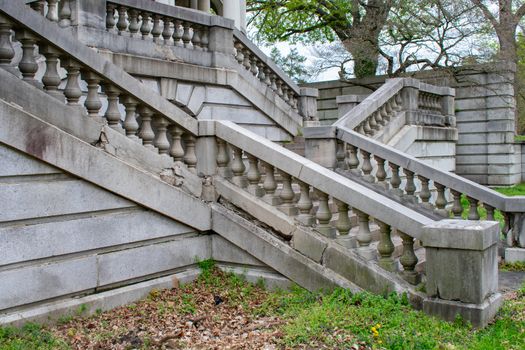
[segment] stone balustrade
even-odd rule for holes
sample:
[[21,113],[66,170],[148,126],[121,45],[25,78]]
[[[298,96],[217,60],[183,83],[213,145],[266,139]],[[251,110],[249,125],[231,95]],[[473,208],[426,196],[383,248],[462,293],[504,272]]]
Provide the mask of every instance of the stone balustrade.
[[56,23],[61,27],[68,27],[71,25],[72,13],[72,0],[35,0],[33,1],[27,1],[31,8],[40,13],[44,16],[49,20]]
[[[195,150],[197,127],[196,121],[168,102],[157,104],[159,97],[149,102],[146,90],[139,81],[99,57],[86,46],[86,53],[78,52],[71,54],[66,50],[67,44],[54,43],[52,36],[37,34],[28,28],[15,23],[9,16],[0,13],[0,66],[18,76],[24,81],[40,89],[69,106],[78,108],[83,111],[86,117],[105,123],[110,127],[154,152],[184,163],[190,171],[196,173],[197,160]],[[21,44],[21,57],[19,61],[15,61],[14,40]],[[44,60],[43,66],[36,61]],[[32,19],[43,20],[40,16]]]
[[[503,218],[504,224],[502,229],[508,246],[523,246],[523,219],[525,212],[525,197],[507,197],[491,189],[449,172],[439,170],[411,156],[348,128],[341,126],[305,129],[306,139],[314,137],[317,141],[332,145],[329,149],[332,153],[331,161],[326,159],[324,165],[336,169],[347,177],[358,179],[365,185],[431,217],[436,218],[447,218],[494,221],[497,215]],[[464,216],[463,202],[467,201],[469,206],[468,215]]]
[[[428,125],[455,126],[453,114],[454,90],[449,88],[434,86],[409,78],[388,79],[384,85],[356,105],[354,101],[361,100],[358,96],[337,96],[341,117],[334,125],[344,126],[352,129],[363,135],[377,139],[384,133],[388,126],[398,129],[405,125]],[[395,132],[389,129],[390,135]]]
[[271,89],[296,111],[299,111],[300,88],[278,67],[240,31],[234,30],[234,56],[238,63],[264,84]]

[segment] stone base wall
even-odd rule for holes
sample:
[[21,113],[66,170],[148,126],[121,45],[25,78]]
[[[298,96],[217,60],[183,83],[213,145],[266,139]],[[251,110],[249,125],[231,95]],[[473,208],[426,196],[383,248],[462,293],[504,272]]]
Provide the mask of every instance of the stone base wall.
[[[522,172],[521,146],[514,142],[515,132],[514,66],[506,63],[492,64],[459,68],[454,76],[440,72],[419,72],[415,77],[429,83],[437,85],[447,85],[456,89],[455,109],[457,125],[459,135],[456,147],[456,173],[484,185],[495,186],[509,186],[523,181]],[[333,81],[308,84],[309,87],[319,88],[318,113],[322,124],[331,124],[338,118],[336,96],[348,94],[369,94],[373,91],[364,86],[375,87],[380,86],[386,77],[382,76],[358,80],[348,83]]]
[[27,309],[38,309],[41,305],[66,298],[96,293],[195,268],[197,261],[213,258],[221,264],[233,267],[254,268],[275,273],[264,264],[212,232],[198,232],[188,226],[154,212],[40,161],[0,143],[0,192],[2,196],[0,215],[0,308],[0,319],[6,315],[21,312]]

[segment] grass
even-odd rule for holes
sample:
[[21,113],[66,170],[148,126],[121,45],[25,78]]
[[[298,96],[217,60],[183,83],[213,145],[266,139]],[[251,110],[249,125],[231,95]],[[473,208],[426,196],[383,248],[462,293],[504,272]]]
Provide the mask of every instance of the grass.
[[[171,291],[153,291],[145,300],[134,303],[132,308],[122,307],[129,313],[123,314],[119,311],[99,312],[88,318],[77,316],[68,325],[47,329],[31,323],[20,329],[10,328],[0,328],[0,350],[27,349],[69,349],[67,338],[86,337],[92,342],[104,341],[111,346],[117,339],[123,339],[129,330],[122,323],[134,313],[142,313],[141,325],[148,329],[148,318],[155,318],[154,325],[162,331],[163,321],[179,314],[192,315],[196,312],[211,312],[209,305],[200,303],[204,294],[219,295],[224,299],[224,311],[218,308],[217,312],[233,312],[228,322],[235,322],[238,318],[251,321],[274,320],[272,324],[255,334],[255,338],[239,336],[236,348],[258,348],[253,342],[269,332],[273,332],[269,339],[276,348],[289,349],[351,349],[474,349],[515,350],[524,349],[525,339],[525,286],[508,296],[494,323],[482,330],[476,330],[459,319],[452,323],[445,322],[429,316],[410,307],[406,296],[393,294],[386,297],[365,293],[354,294],[347,290],[338,289],[326,294],[312,293],[296,286],[288,290],[270,292],[264,289],[261,282],[250,284],[243,277],[219,271],[212,262],[207,261],[198,280],[181,288],[176,295]],[[193,332],[204,332],[224,323],[221,314],[217,313],[202,325],[202,331],[192,327]],[[152,334],[142,336],[139,349],[155,349]],[[193,305],[193,310],[177,308],[187,304]],[[144,312],[144,304],[157,313]],[[97,324],[93,330],[87,329],[91,324]],[[205,344],[202,348],[211,348],[215,346]],[[193,344],[187,343],[183,346],[187,347]],[[247,324],[240,327],[249,328]]]
[[507,196],[525,196],[525,183],[521,183],[510,187],[504,187],[494,188],[494,190],[498,191],[498,192]]
[[515,135],[515,142],[525,142],[525,135]]
[[520,272],[525,272],[525,262],[514,262],[512,263],[504,263],[499,266],[500,271]]

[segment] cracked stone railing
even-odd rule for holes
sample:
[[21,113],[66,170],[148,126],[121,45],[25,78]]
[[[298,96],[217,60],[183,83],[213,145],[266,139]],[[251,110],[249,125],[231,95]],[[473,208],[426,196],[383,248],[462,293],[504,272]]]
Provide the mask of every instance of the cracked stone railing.
[[[499,228],[495,222],[473,223],[468,221],[432,219],[376,192],[346,177],[342,176],[296,154],[231,122],[225,121],[203,121],[210,124],[200,129],[208,132],[199,136],[216,137],[216,177],[229,182],[259,203],[265,203],[295,220],[296,224],[308,227],[330,239],[334,239],[372,264],[376,259],[378,265],[393,273],[400,273],[405,280],[412,284],[420,284],[421,276],[415,268],[418,262],[414,249],[415,240],[421,241],[426,249],[426,264],[425,270],[428,294],[433,301],[427,300],[428,311],[446,317],[436,305],[441,305],[440,298],[448,299],[447,303],[458,303],[465,302],[477,304],[489,297],[499,301],[494,285],[490,286],[491,291],[479,299],[479,294],[474,298],[457,295],[449,299],[454,292],[442,292],[447,280],[463,270],[462,261],[467,262],[474,250],[486,252],[490,249],[490,256],[496,257]],[[391,239],[395,232],[402,239],[402,251],[399,259],[400,269],[394,259],[394,245]],[[476,285],[467,287],[475,289],[479,286],[481,260],[473,262],[476,276],[465,277]],[[372,248],[373,239],[370,228],[372,220],[380,227],[379,241],[376,249]],[[358,217],[358,230],[349,236],[351,226],[350,211]],[[256,211],[263,210],[253,206],[250,213],[256,215]],[[484,311],[477,316],[483,317],[488,309],[481,307]],[[356,245],[342,243],[355,240]],[[490,271],[496,271],[496,260]],[[448,253],[438,256],[442,252],[449,249]],[[352,131],[362,139],[367,139]],[[336,207],[335,214],[331,211]]]
[[482,218],[493,222],[498,214],[504,222],[503,229],[507,245],[525,247],[523,220],[525,212],[525,197],[507,197],[491,189],[452,173],[437,169],[418,159],[343,126],[305,129],[305,136],[308,140],[313,134],[318,141],[324,138],[326,143],[333,145],[331,157],[333,168],[350,178],[359,179],[361,183],[402,203],[434,217],[463,219],[464,213],[462,200],[468,202],[469,209],[465,219],[478,221]]
[[[425,125],[447,127],[455,127],[455,120],[453,108],[454,100],[454,89],[430,85],[411,78],[396,78],[387,80],[384,85],[363,100],[344,114],[334,125],[343,126],[356,131],[362,135],[386,141],[405,125]],[[345,109],[345,104],[355,105],[356,96],[338,96],[337,101],[341,109]]]
[[260,82],[271,88],[275,92],[289,105],[296,111],[299,111],[300,88],[269,58],[255,45],[247,38],[245,34],[235,29],[234,32],[234,47],[235,49],[234,56],[238,63],[260,80]]
[[[106,122],[110,127],[154,152],[185,163],[190,171],[195,173],[197,161],[195,147],[198,125],[197,121],[141,83],[140,81],[129,75],[65,33],[22,5],[11,1],[0,1],[0,66],[18,76],[24,81],[44,90],[51,96],[70,106],[77,107],[83,111],[86,117]],[[19,42],[21,47],[21,59],[15,60],[14,42]],[[45,60],[43,65],[38,64],[37,60]]]

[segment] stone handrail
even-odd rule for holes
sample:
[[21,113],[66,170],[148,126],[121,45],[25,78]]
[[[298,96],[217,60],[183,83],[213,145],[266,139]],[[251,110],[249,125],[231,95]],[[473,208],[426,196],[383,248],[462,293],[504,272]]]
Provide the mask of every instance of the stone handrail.
[[[355,130],[361,134],[371,137],[377,137],[382,133],[386,125],[402,115],[404,119],[398,127],[407,124],[425,124],[454,125],[452,105],[454,96],[454,90],[447,87],[440,87],[420,82],[411,78],[389,79],[379,88],[340,118],[333,126],[343,126]],[[339,98],[338,101],[345,102],[344,98]]]
[[[196,172],[195,140],[198,133],[198,121],[124,71],[79,42],[55,25],[33,11],[28,11],[24,4],[7,0],[0,0],[0,44],[0,67],[22,76],[22,80],[44,90],[50,95],[72,106],[80,108],[87,117],[106,122],[112,128],[143,144],[147,148],[166,156],[170,155],[176,160],[185,162],[191,171]],[[14,38],[21,43],[22,55],[20,62],[12,62],[15,54],[11,41],[11,30],[15,33]],[[35,57],[35,47],[45,59],[44,75],[38,74],[40,69]],[[59,67],[67,71],[65,89],[61,89],[62,78],[59,73]],[[101,90],[107,106],[106,111],[102,113]],[[80,87],[79,79],[83,80],[87,90],[85,94]],[[121,114],[119,105],[125,106],[125,119]],[[35,78],[42,75],[41,81]],[[185,148],[181,147],[184,139]]]
[[295,110],[298,111],[298,101],[300,94],[300,87],[292,81],[286,74],[253,43],[247,38],[245,34],[234,28],[234,38],[235,58],[238,62],[242,66],[274,91],[288,104]]
[[[508,233],[511,228],[517,234],[507,235],[507,243],[516,245],[521,227],[512,223],[518,224],[517,216],[525,215],[525,196],[507,197],[491,189],[452,173],[437,169],[411,156],[382,143],[374,140],[346,127],[339,126],[325,131],[326,138],[335,137],[339,142],[338,147],[343,150],[339,168],[357,176],[362,176],[364,181],[377,185],[376,189],[388,192],[404,201],[414,203],[447,219],[452,214],[456,219],[461,219],[463,211],[461,200],[462,195],[467,197],[470,206],[468,220],[481,220],[478,207],[481,203],[486,210],[488,220],[494,220],[495,209],[501,211],[505,219],[504,233]],[[402,182],[399,174],[401,170],[406,176],[405,188],[400,188]],[[448,208],[449,201],[446,195],[447,189],[452,197],[452,207]],[[387,180],[387,173],[385,168],[387,161],[391,171],[391,177]],[[432,196],[430,189],[431,181],[437,192],[436,196]],[[416,187],[421,190],[416,194]],[[375,166],[371,165],[375,160]]]

